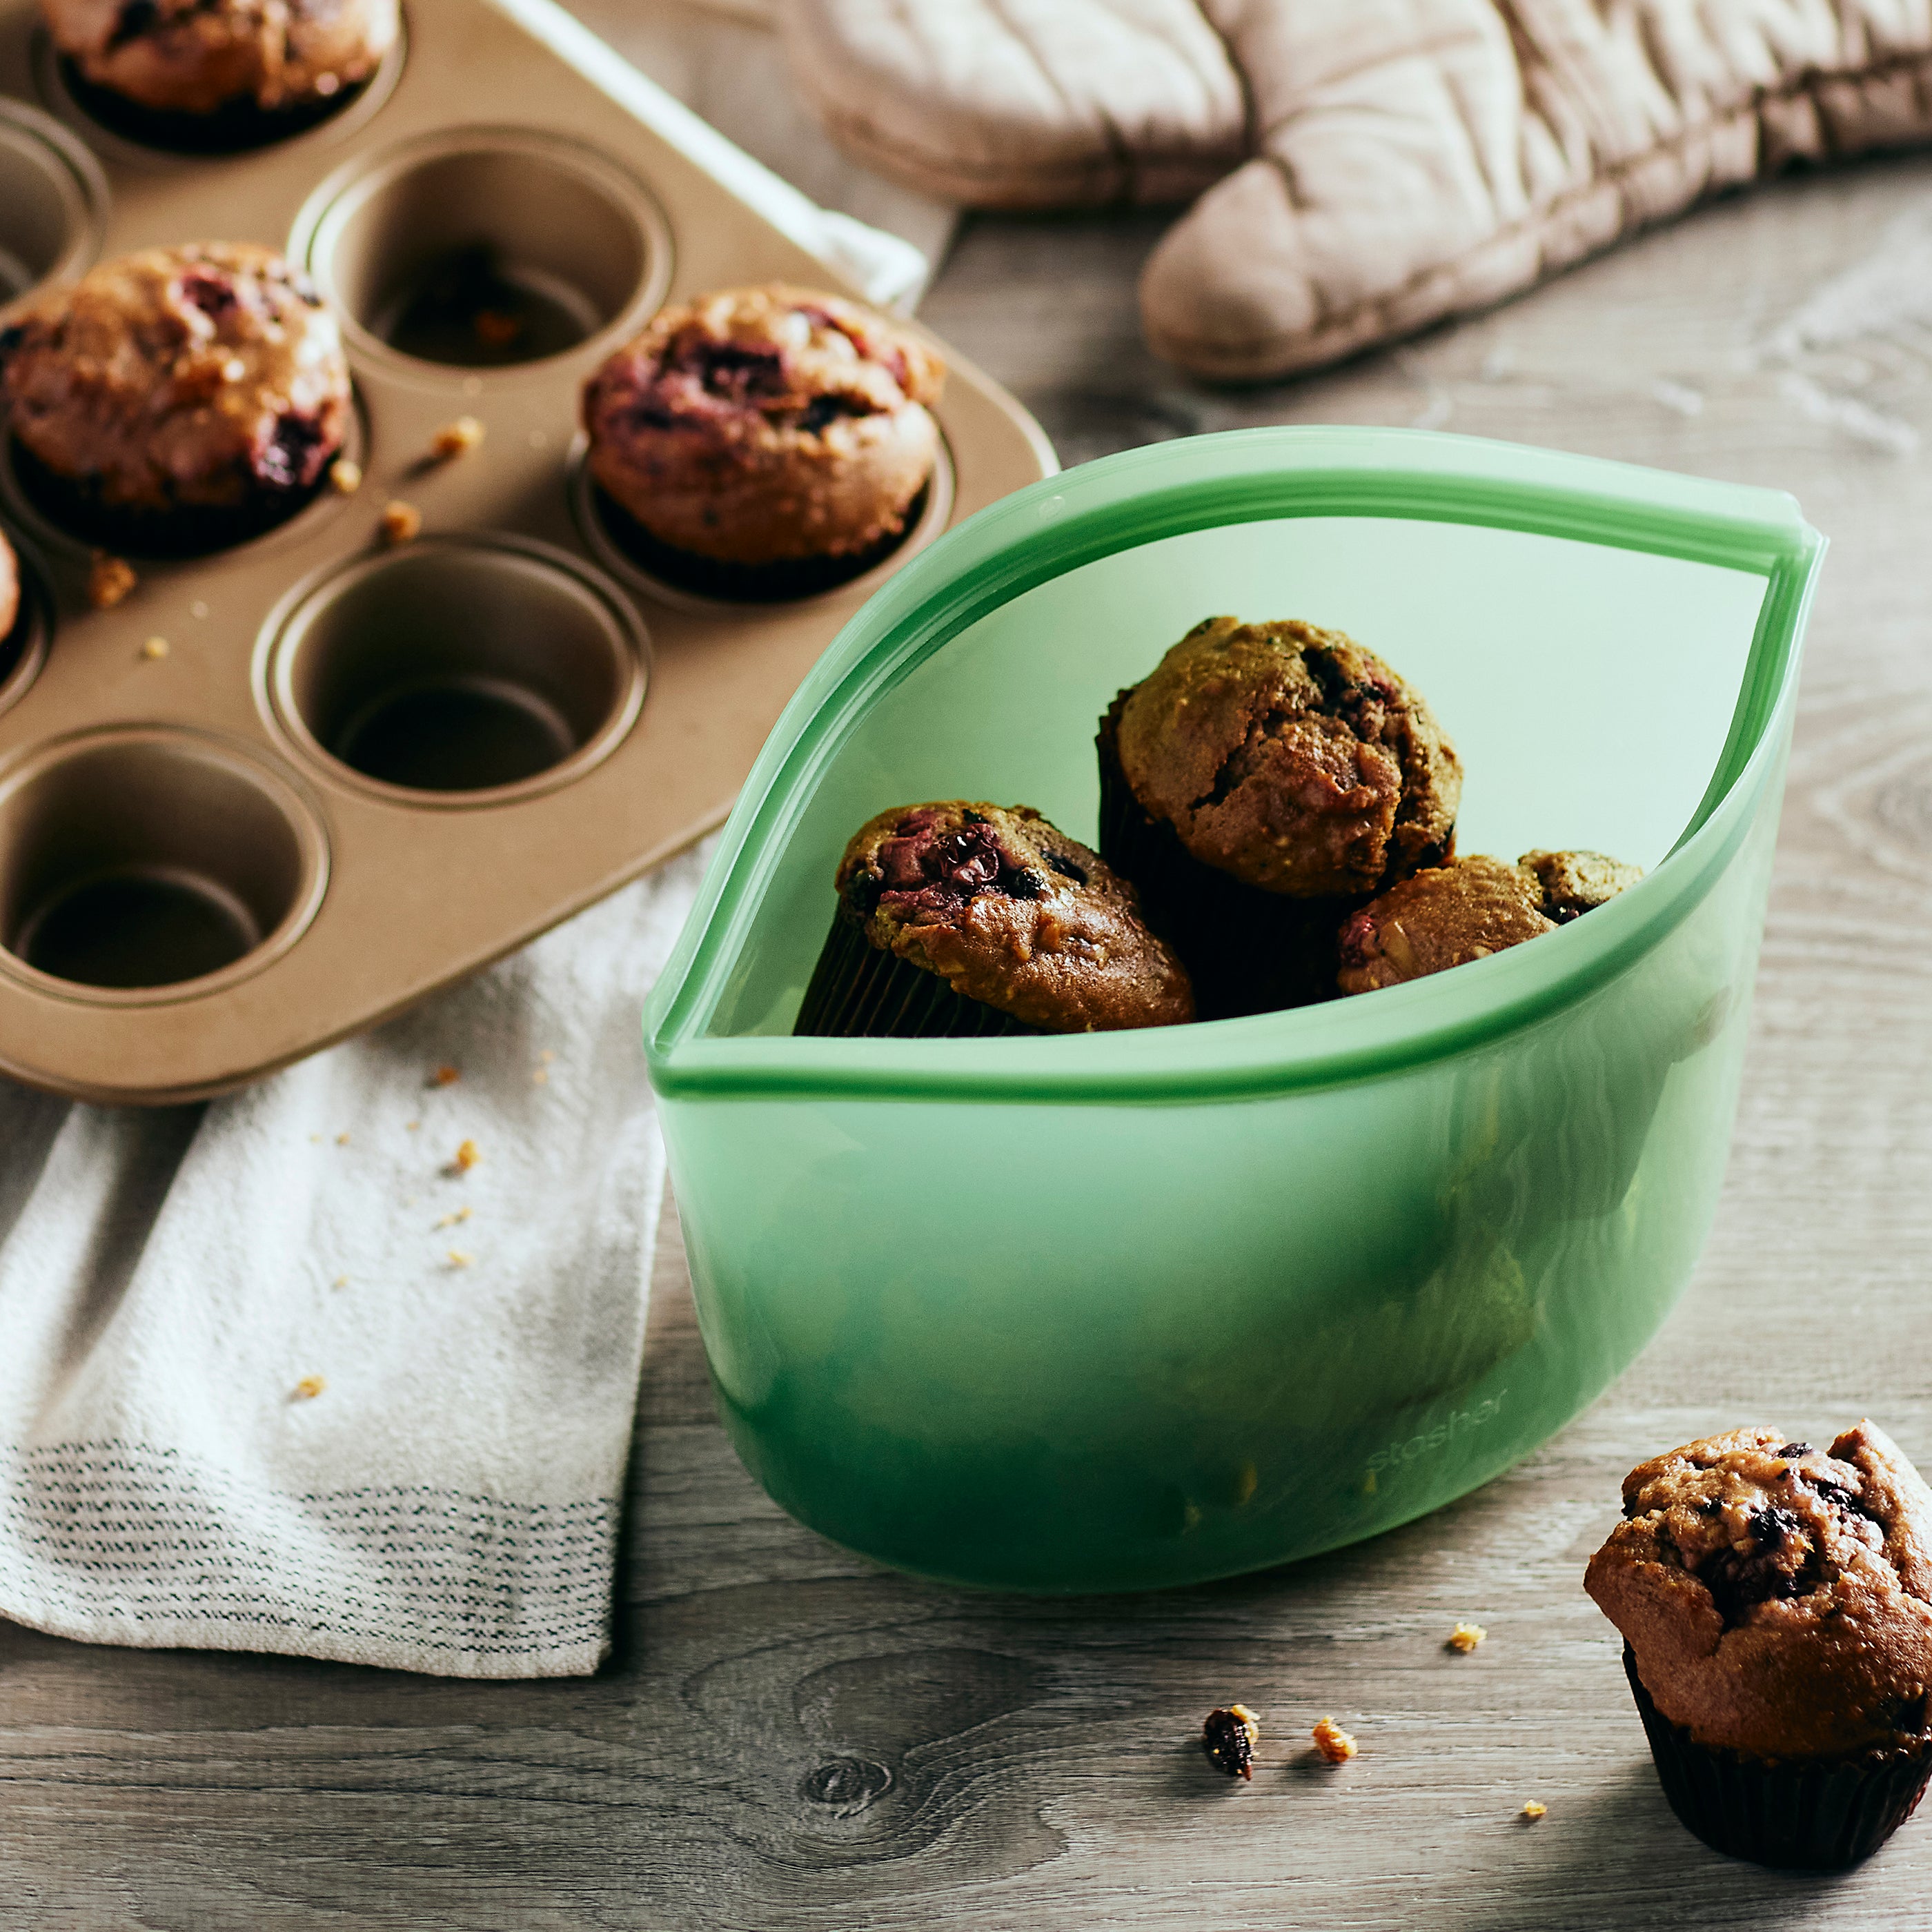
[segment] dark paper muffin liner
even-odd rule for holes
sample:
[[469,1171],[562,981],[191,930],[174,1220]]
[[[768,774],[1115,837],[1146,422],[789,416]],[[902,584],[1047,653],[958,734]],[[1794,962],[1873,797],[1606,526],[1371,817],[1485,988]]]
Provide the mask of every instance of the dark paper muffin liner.
[[263,108],[248,97],[236,99],[206,112],[149,107],[86,79],[75,62],[64,56],[60,61],[61,78],[76,106],[105,129],[140,146],[197,157],[245,154],[305,133],[339,115],[366,92],[373,75],[340,89],[334,96],[316,98],[276,109]]
[[591,485],[596,514],[612,542],[642,569],[668,585],[721,601],[755,604],[794,601],[827,592],[872,571],[899,549],[924,514],[932,487],[929,480],[911,500],[898,526],[861,551],[750,565],[714,560],[669,544],[656,536],[598,484]]
[[940,976],[874,946],[842,905],[832,923],[793,1029],[795,1036],[917,1038],[1030,1036],[1038,1031],[993,1006],[960,994]]
[[1102,719],[1096,741],[1100,788],[1099,850],[1109,866],[1136,885],[1148,925],[1179,954],[1194,984],[1199,1019],[1232,1018],[1313,1004],[1337,998],[1337,938],[1342,921],[1366,899],[1358,896],[1296,898],[1261,890],[1201,862],[1188,852],[1171,824],[1150,818],[1136,798],[1118,761],[1118,731],[1124,692]]
[[1932,1771],[1932,1748],[1874,1752],[1851,1760],[1762,1761],[1702,1746],[1658,1710],[1638,1676],[1632,1652],[1625,1646],[1624,1665],[1666,1798],[1680,1822],[1708,1846],[1731,1856],[1781,1869],[1838,1870],[1857,1864],[1875,1852],[1916,1808]]
[[43,463],[16,438],[9,454],[20,494],[49,521],[73,537],[108,550],[142,559],[183,560],[205,556],[253,540],[281,526],[315,500],[328,486],[328,463],[325,463],[315,482],[302,488],[279,488],[250,481],[241,500],[233,505],[184,505],[168,510],[132,508],[105,502],[93,482],[65,478]]

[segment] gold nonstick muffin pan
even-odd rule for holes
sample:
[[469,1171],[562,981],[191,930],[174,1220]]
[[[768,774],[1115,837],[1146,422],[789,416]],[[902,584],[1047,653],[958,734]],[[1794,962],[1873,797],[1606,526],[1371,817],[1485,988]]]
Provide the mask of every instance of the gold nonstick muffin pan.
[[[663,581],[605,520],[584,473],[575,412],[582,380],[665,301],[711,289],[778,279],[841,291],[839,279],[624,104],[625,70],[543,0],[409,0],[404,43],[356,97],[309,130],[242,152],[182,154],[152,145],[170,130],[95,119],[79,100],[26,0],[0,0],[0,310],[133,248],[208,239],[278,245],[310,272],[340,323],[357,391],[354,494],[326,488],[286,524],[232,549],[186,560],[132,557],[136,586],[110,609],[89,602],[94,538],[43,514],[22,464],[0,460],[0,520],[22,557],[22,616],[0,649],[0,1072],[77,1098],[158,1103],[231,1089],[370,1024],[509,950],[675,852],[721,820],[787,698],[814,659],[879,580],[941,530],[1053,467],[1041,433],[1010,397],[949,352],[940,467],[901,548],[857,580],[795,603],[738,603]],[[438,292],[468,280],[514,326],[472,331]],[[483,425],[482,442],[447,460],[430,460],[436,432],[466,416]],[[416,541],[386,545],[379,525],[392,499],[422,512]]]

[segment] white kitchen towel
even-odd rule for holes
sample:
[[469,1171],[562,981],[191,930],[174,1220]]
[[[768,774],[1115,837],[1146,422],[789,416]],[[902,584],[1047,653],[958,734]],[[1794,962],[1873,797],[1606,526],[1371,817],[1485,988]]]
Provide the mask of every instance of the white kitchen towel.
[[206,1107],[136,1112],[69,1105],[0,1083],[0,1613],[52,1633],[98,1642],[279,1651],[457,1676],[527,1676],[591,1672],[609,1646],[615,1544],[664,1169],[638,1040],[639,1010],[694,893],[702,854],[676,861],[480,976],[376,1031]]

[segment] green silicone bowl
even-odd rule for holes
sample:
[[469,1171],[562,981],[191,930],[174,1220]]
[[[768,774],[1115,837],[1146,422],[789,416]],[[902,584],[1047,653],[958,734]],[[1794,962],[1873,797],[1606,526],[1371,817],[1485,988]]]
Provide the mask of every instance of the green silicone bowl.
[[[763,752],[645,1020],[703,1334],[724,1421],[746,1463],[778,1502],[830,1538],[899,1568],[959,1582],[1049,1592],[1142,1588],[1227,1575],[1334,1547],[1419,1516],[1486,1480],[1550,1436],[1632,1360],[1684,1288],[1714,1209],[1731,1130],[1808,608],[1823,545],[1788,496],[1490,442],[1384,430],[1290,428],[1184,440],[1099,461],[1006,498],[916,557],[858,614],[807,680]],[[1562,931],[1448,974],[1337,1004],[1184,1028],[1070,1037],[922,1041],[793,1039],[788,1028],[831,917],[832,868],[850,832],[890,805],[955,795],[1034,804],[1076,836],[1094,836],[1096,720],[1195,621],[1220,611],[1342,627],[1417,682],[1460,748],[1468,772],[1460,846],[1511,858],[1532,847],[1594,847],[1652,868],[1640,886]]]

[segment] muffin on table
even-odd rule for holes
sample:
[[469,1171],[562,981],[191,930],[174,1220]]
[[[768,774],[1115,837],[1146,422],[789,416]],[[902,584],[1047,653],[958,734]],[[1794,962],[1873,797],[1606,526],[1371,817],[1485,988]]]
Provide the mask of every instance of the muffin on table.
[[1100,724],[1101,850],[1139,886],[1150,922],[1179,950],[1195,980],[1203,1018],[1258,1012],[1334,996],[1334,938],[1342,918],[1365,897],[1450,853],[1462,775],[1456,751],[1420,695],[1378,657],[1342,633],[1297,620],[1248,623],[1224,615],[1193,628],[1140,684],[1120,693]]
[[1604,902],[1642,878],[1641,869],[1590,851],[1532,851],[1513,866],[1489,856],[1471,856],[1414,873],[1347,916],[1337,940],[1341,992],[1353,995],[1408,982],[1479,959],[1550,932]]
[[273,526],[303,505],[342,447],[350,422],[351,386],[337,327],[310,283],[274,250],[253,244],[213,242],[147,250],[102,264],[0,333],[0,384],[22,484],[55,521],[118,548],[187,552],[213,548]]
[[835,874],[839,908],[794,1029],[796,1034],[916,1037],[1096,1031],[1183,1024],[1195,1017],[1192,992],[1185,968],[1140,919],[1135,891],[1095,854],[1028,808],[952,800],[896,807],[873,818],[850,840]]
[[155,114],[206,117],[238,109],[275,116],[328,110],[371,75],[396,40],[399,21],[398,0],[40,0],[50,36],[85,87]]
[[1834,1869],[1868,1857],[1911,1814],[1932,1772],[1932,1492],[1886,1433],[1868,1419],[1844,1431],[1823,1451],[1767,1427],[1742,1429],[1696,1442],[1639,1465],[1622,1484],[1624,1518],[1588,1564],[1586,1588],[1624,1638],[1624,1665],[1667,1798],[1682,1822],[1716,1850],[1768,1864]]
[[722,291],[664,310],[640,336],[612,354],[586,383],[582,402],[592,477],[620,513],[617,532],[644,561],[700,587],[746,596],[797,595],[860,574],[898,544],[931,482],[940,443],[930,410],[944,382],[941,359],[910,332],[837,296],[776,285]]

